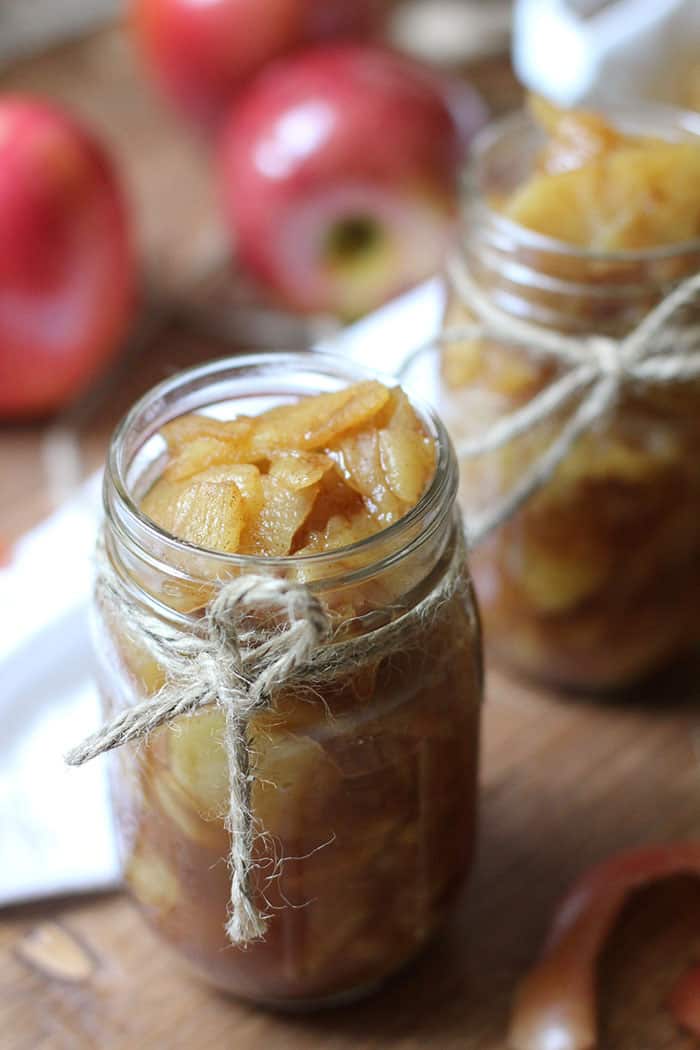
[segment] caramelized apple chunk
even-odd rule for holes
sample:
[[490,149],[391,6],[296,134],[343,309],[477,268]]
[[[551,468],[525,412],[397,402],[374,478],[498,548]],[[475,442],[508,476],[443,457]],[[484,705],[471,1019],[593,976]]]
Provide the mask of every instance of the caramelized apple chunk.
[[377,428],[371,426],[353,431],[335,444],[329,452],[349,486],[362,496],[366,507],[382,526],[389,525],[404,515],[418,500],[434,467],[434,450],[432,444],[423,431],[415,414],[404,394],[399,391],[393,393],[383,425]]
[[233,483],[240,492],[243,502],[243,507],[247,518],[253,517],[261,512],[264,502],[264,496],[261,473],[255,465],[249,464],[219,464],[205,470],[197,475],[197,482],[210,482],[218,484]]
[[504,214],[516,223],[568,244],[603,251],[634,251],[692,241],[700,235],[700,145],[691,141],[672,141],[623,134],[609,126],[600,116],[584,111],[558,111],[552,107],[538,105],[535,110],[550,138],[541,156],[538,170],[500,206]]
[[240,443],[251,434],[253,427],[253,420],[245,416],[240,416],[231,421],[223,421],[196,413],[191,413],[176,418],[163,426],[160,432],[173,453],[179,452],[196,438],[207,437],[230,443]]
[[[575,443],[548,482],[511,519],[474,549],[471,560],[487,642],[500,659],[527,675],[578,689],[618,689],[677,659],[695,644],[697,617],[687,613],[700,607],[700,495],[698,386],[679,382],[672,393],[664,385],[626,386],[611,412]],[[625,128],[610,125],[603,115],[579,110],[562,111],[538,98],[529,105],[541,132],[520,121],[502,129],[484,149],[474,189],[496,214],[469,232],[464,256],[483,295],[514,317],[576,337],[626,338],[675,285],[698,272],[700,225],[700,140],[682,114],[659,114],[642,106]],[[442,411],[457,443],[477,438],[542,395],[559,374],[552,361],[501,338],[449,340],[442,354]],[[467,519],[497,506],[555,443],[579,404],[577,400],[509,443],[460,464],[462,505]],[[474,314],[455,287],[444,319],[447,329],[472,323]],[[685,336],[698,321],[697,309],[692,305],[673,319]],[[660,139],[628,130],[659,127]],[[665,335],[651,350],[660,357],[666,352]],[[521,163],[514,153],[526,141],[537,150],[523,149]],[[498,229],[497,264],[492,233]],[[553,240],[532,238],[530,230]]]
[[388,486],[399,499],[409,507],[415,505],[425,488],[426,480],[434,470],[434,447],[421,428],[408,400],[402,391],[397,391],[394,396],[395,407],[388,425],[379,431],[379,451],[381,464]]
[[332,459],[322,454],[302,452],[287,452],[285,453],[276,453],[272,458],[269,473],[269,477],[275,477],[289,488],[295,490],[304,489],[319,482],[327,471],[333,467]]
[[182,718],[177,724],[169,728],[167,735],[169,761],[173,777],[190,799],[199,816],[206,820],[212,820],[223,817],[226,813],[230,797],[227,759],[223,744],[225,721],[223,712],[217,708],[209,708],[194,717]]
[[365,381],[340,391],[307,397],[293,404],[276,407],[259,417],[251,443],[251,455],[255,458],[267,457],[272,451],[293,449],[314,450],[321,449],[339,435],[351,429],[368,423],[388,401],[390,394],[388,388],[375,381]]
[[219,483],[195,480],[183,483],[171,482],[164,477],[143,500],[142,509],[158,524],[180,538],[196,545],[218,550],[232,552],[237,551],[244,522],[244,502],[240,490],[233,482]]
[[369,537],[372,533],[372,523],[363,511],[352,515],[336,514],[330,517],[323,528],[309,533],[304,544],[298,553],[307,554],[322,553],[327,550],[334,550],[349,546]]
[[275,407],[255,418],[242,417],[226,422],[191,413],[167,424],[162,430],[169,456],[164,470],[142,501],[142,510],[158,524],[180,538],[207,548],[233,553],[276,556],[323,552],[361,540],[399,519],[418,502],[434,470],[434,445],[403,392],[368,380],[335,392],[321,394]]
[[162,428],[161,435],[165,438],[170,456],[165,475],[171,481],[184,480],[218,464],[230,464],[234,462],[245,462],[249,457],[249,439],[253,429],[253,422],[245,416],[228,422],[224,422],[197,414],[188,414],[170,422]]
[[156,852],[144,847],[133,852],[126,866],[125,877],[136,899],[144,906],[163,916],[173,909],[181,898],[181,889],[176,875],[164,859]]
[[375,429],[365,429],[352,434],[340,441],[332,452],[341,474],[349,486],[359,493],[369,511],[383,525],[389,525],[403,514],[401,503],[390,488],[382,468],[379,445],[379,432]]
[[250,523],[243,537],[241,548],[242,553],[270,556],[285,556],[291,554],[295,535],[303,525],[313,506],[318,490],[318,482],[303,488],[295,489],[287,485],[281,477],[269,474],[262,478],[264,503],[260,513]]

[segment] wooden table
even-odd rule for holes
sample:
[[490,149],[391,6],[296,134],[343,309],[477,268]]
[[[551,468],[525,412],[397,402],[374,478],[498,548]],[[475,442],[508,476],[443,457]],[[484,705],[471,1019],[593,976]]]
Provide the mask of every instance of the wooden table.
[[[686,668],[645,688],[644,693],[617,705],[567,700],[489,674],[484,734],[481,845],[469,895],[447,934],[411,969],[368,1003],[311,1017],[281,1018],[224,999],[193,980],[146,929],[132,905],[120,894],[48,903],[6,911],[0,922],[0,1045],[5,1050],[262,1050],[419,1050],[501,1050],[513,986],[538,948],[555,901],[580,869],[625,845],[694,835],[700,826],[700,765],[698,758],[697,669]],[[122,34],[108,31],[23,65],[5,77],[4,87],[46,92],[68,101],[99,129],[122,163],[136,213],[147,277],[157,302],[240,302],[240,317],[256,298],[240,281],[197,279],[221,249],[204,149],[146,92]],[[700,948],[700,885],[686,879],[643,893],[628,906],[600,967],[603,1050],[687,1050],[696,1044],[676,1031],[661,1006],[675,975]],[[134,370],[134,353],[89,402],[68,414],[61,425],[78,431],[87,466],[100,460],[112,424],[135,394],[168,372],[242,342],[241,332],[206,337],[168,314],[146,347],[142,337]],[[62,446],[57,428],[22,427],[0,430],[0,535],[11,540],[50,508],[45,464]],[[518,100],[517,90],[504,63],[491,61],[472,73],[498,111]],[[40,951],[42,940],[64,937],[75,958],[50,946]]]

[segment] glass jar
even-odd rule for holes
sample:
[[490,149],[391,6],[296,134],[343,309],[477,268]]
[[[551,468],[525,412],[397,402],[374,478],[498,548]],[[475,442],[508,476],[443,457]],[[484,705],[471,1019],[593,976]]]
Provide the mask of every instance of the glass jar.
[[[105,555],[132,597],[171,626],[175,638],[196,632],[203,608],[224,581],[251,571],[306,582],[335,624],[331,646],[349,637],[367,640],[367,658],[343,667],[330,684],[303,683],[278,689],[270,709],[256,713],[248,727],[252,743],[252,812],[256,830],[253,879],[256,903],[270,916],[265,938],[241,948],[228,942],[225,932],[230,886],[227,862],[230,844],[224,821],[229,796],[222,713],[215,706],[154,731],[144,744],[119,748],[113,766],[113,795],[127,885],[153,927],[217,987],[245,998],[287,1008],[312,1008],[363,995],[413,958],[453,908],[470,866],[474,841],[482,673],[479,627],[455,504],[457,473],[453,450],[441,422],[426,409],[415,406],[437,446],[437,472],[417,507],[385,531],[342,550],[304,557],[268,558],[213,553],[184,543],[158,528],[138,510],[139,501],[162,467],[165,445],[157,431],[169,420],[194,410],[226,419],[367,378],[367,372],[337,357],[306,353],[257,355],[221,361],[175,376],[146,395],[127,416],[113,438],[105,480]],[[165,679],[159,665],[102,603],[96,614],[100,688],[107,717],[154,695]],[[444,584],[448,571],[453,582],[443,600],[378,656],[371,646],[375,632],[407,615]]]
[[[470,557],[489,651],[512,668],[559,686],[596,690],[622,687],[661,666],[697,641],[700,631],[700,386],[689,383],[626,391],[610,415],[579,439],[550,482],[510,520],[477,546]],[[633,253],[603,253],[574,248],[521,227],[494,210],[491,202],[519,187],[531,173],[543,144],[543,134],[528,115],[517,114],[485,130],[475,145],[466,184],[462,257],[473,280],[503,312],[542,327],[570,334],[625,337],[678,282],[700,270],[700,241]],[[442,349],[438,406],[456,444],[484,433],[495,421],[527,403],[558,376],[557,366],[506,343],[482,340],[454,343]],[[498,503],[557,436],[572,407],[495,451],[460,462],[460,500],[468,516]],[[675,139],[700,132],[698,117],[662,107],[611,110],[609,120],[626,132]],[[470,322],[471,314],[452,287],[445,315],[445,328]],[[697,326],[700,313],[688,309],[683,323]]]

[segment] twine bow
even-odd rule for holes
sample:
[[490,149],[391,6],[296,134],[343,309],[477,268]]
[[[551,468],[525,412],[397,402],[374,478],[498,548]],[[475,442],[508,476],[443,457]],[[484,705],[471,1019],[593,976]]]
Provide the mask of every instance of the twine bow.
[[[248,721],[254,713],[269,706],[272,691],[306,663],[329,634],[330,622],[318,599],[305,586],[270,577],[247,575],[225,583],[206,609],[200,635],[178,633],[133,600],[101,552],[97,587],[99,599],[116,603],[121,619],[147,643],[165,673],[165,683],[155,696],[124,711],[66,755],[69,765],[80,765],[101,754],[132,741],[144,739],[158,727],[216,703],[225,714],[224,746],[227,755],[230,792],[226,826],[230,834],[231,908],[225,930],[233,943],[246,943],[264,936],[267,920],[253,901],[251,882],[254,829],[251,808],[252,778],[249,765]],[[272,632],[261,630],[255,614],[280,613],[287,623]]]
[[[580,337],[546,329],[517,318],[500,309],[476,283],[462,261],[454,259],[448,268],[452,285],[466,308],[476,317],[475,322],[446,329],[437,340],[440,345],[472,339],[493,339],[521,348],[537,360],[548,360],[560,365],[564,372],[522,407],[498,420],[478,437],[456,444],[459,458],[471,459],[506,445],[575,401],[579,405],[555,438],[501,502],[467,522],[471,542],[476,544],[512,517],[548,481],[582,435],[611,412],[625,388],[657,386],[700,379],[700,325],[682,325],[673,319],[700,298],[700,272],[683,281],[622,340],[600,335]],[[415,350],[403,371],[421,354],[435,346],[434,342]]]

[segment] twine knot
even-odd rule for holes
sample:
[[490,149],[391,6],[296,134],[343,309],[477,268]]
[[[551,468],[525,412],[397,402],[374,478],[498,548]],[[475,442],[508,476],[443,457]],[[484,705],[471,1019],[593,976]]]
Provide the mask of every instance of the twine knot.
[[[320,602],[306,586],[272,577],[246,575],[225,584],[207,608],[206,615],[207,633],[218,660],[217,685],[225,690],[232,677],[246,688],[246,707],[251,711],[269,704],[272,689],[308,660],[312,653],[330,634],[330,621]],[[284,614],[284,624],[271,632],[260,632],[260,615],[269,618],[274,611]]]
[[[536,359],[558,365],[553,380],[525,404],[497,421],[478,437],[459,442],[456,448],[459,458],[470,459],[500,448],[549,419],[573,402],[578,406],[554,439],[501,501],[467,522],[471,542],[476,544],[513,517],[520,508],[549,481],[579,439],[608,416],[626,387],[647,387],[700,380],[700,324],[681,322],[687,309],[697,305],[700,294],[700,272],[678,284],[626,337],[619,339],[597,334],[583,337],[541,327],[505,312],[479,287],[462,259],[454,258],[447,269],[453,289],[475,321],[446,329],[437,339],[438,346],[485,338],[517,347]],[[434,340],[413,352],[401,371],[404,376],[416,358],[436,346]]]
[[593,336],[588,340],[588,345],[596,362],[598,370],[601,376],[608,376],[622,383],[626,378],[627,367],[620,350],[620,345],[616,340],[603,336]]

